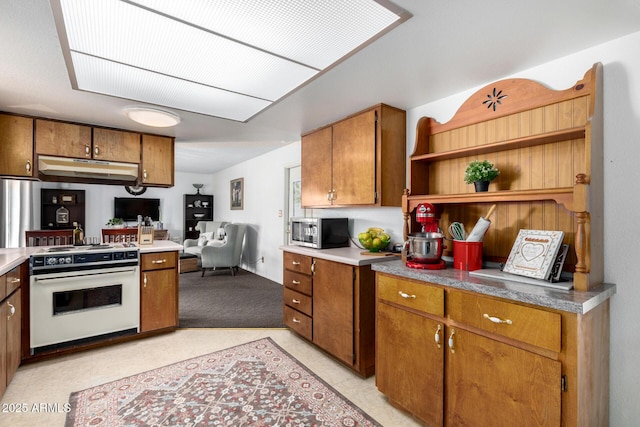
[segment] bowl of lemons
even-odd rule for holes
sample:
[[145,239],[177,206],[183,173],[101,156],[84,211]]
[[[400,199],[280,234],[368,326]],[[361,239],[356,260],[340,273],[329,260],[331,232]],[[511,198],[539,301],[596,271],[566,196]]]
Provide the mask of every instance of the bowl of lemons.
[[358,234],[358,238],[362,246],[366,249],[371,252],[378,252],[385,249],[389,245],[390,241],[390,235],[380,228],[375,227],[367,228],[367,231]]

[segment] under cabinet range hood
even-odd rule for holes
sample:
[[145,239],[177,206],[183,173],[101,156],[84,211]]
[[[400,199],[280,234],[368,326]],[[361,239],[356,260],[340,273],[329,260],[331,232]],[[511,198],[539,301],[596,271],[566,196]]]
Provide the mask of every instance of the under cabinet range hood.
[[80,178],[90,178],[102,180],[117,181],[126,181],[133,182],[137,180],[139,175],[139,165],[131,163],[111,162],[85,159],[69,158],[46,156],[38,156],[38,170],[40,174],[51,176],[56,176]]

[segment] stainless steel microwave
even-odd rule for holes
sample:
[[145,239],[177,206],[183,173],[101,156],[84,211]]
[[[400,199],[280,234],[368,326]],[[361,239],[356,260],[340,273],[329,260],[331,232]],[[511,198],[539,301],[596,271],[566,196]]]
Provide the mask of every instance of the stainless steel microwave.
[[350,246],[350,238],[347,218],[292,218],[291,223],[290,244],[308,247],[318,249],[324,249]]

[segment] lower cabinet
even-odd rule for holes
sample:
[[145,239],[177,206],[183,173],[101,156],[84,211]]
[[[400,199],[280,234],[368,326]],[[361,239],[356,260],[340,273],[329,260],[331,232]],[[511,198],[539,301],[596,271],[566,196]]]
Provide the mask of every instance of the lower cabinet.
[[409,279],[378,273],[376,277],[377,297],[376,385],[392,404],[410,413],[428,426],[454,426],[473,425],[509,426],[516,425],[541,426],[608,425],[608,302],[584,315],[579,315],[531,306]]
[[140,332],[146,332],[168,328],[175,328],[178,324],[178,252],[173,250],[168,252],[146,253],[141,254],[141,258],[140,305],[141,309]]
[[284,322],[288,327],[364,377],[373,375],[375,368],[375,297],[374,274],[369,266],[356,266],[293,253],[285,252],[283,257],[284,267]]
[[0,295],[6,293],[6,297],[0,299],[0,396],[1,398],[19,366],[21,361],[21,348],[22,298],[20,282],[23,273],[20,266],[5,275],[1,276],[0,285],[3,291]]

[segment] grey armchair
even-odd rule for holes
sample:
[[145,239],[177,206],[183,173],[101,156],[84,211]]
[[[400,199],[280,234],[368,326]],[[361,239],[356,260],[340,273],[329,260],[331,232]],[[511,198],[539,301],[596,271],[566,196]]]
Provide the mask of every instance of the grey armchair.
[[227,268],[231,269],[231,274],[234,275],[239,266],[241,259],[244,238],[246,230],[246,224],[234,224],[226,224],[224,228],[226,236],[224,242],[219,241],[215,241],[202,247],[201,254],[202,272],[203,277],[206,269]]
[[200,258],[202,249],[208,242],[209,240],[213,240],[213,234],[220,228],[225,226],[228,222],[224,221],[199,221],[194,228],[201,233],[199,235],[206,238],[204,240],[198,239],[185,239],[183,244],[185,253],[195,255]]

